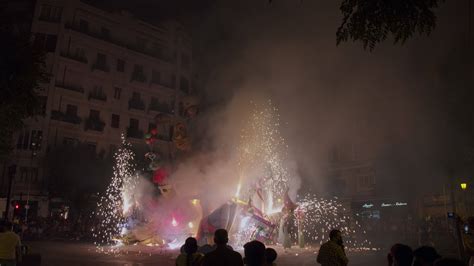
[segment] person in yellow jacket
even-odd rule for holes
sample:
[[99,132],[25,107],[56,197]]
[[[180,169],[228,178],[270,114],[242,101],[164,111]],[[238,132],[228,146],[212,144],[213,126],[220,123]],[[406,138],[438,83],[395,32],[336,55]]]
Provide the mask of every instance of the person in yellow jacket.
[[16,266],[17,262],[21,262],[21,243],[20,238],[17,234],[12,231],[12,224],[6,221],[2,221],[0,224],[0,265],[5,266]]
[[176,260],[176,266],[200,266],[203,259],[203,254],[197,252],[198,248],[197,241],[194,237],[190,237],[188,238],[187,238],[183,247],[184,252],[179,255]]

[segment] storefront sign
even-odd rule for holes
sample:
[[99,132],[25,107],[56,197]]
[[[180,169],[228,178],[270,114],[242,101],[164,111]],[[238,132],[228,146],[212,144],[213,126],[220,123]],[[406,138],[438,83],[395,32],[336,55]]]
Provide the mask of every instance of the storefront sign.
[[403,206],[407,206],[407,203],[405,202],[396,202],[394,203],[383,203],[382,202],[381,207],[394,207]]

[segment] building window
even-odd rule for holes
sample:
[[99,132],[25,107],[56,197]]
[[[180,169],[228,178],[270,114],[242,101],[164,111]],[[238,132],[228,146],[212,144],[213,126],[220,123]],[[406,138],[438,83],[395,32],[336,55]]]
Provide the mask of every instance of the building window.
[[111,127],[114,128],[119,128],[120,118],[120,116],[116,114],[112,114],[111,121]]
[[189,82],[185,77],[181,77],[180,80],[180,90],[186,93],[190,92],[189,91]]
[[40,109],[40,113],[41,115],[45,115],[46,114],[47,102],[47,96],[38,96],[39,103]]
[[103,38],[107,40],[108,39],[110,39],[110,30],[104,27],[101,28],[101,32],[102,38]]
[[99,53],[97,55],[96,67],[100,69],[106,70],[107,66],[106,67],[107,61],[107,56],[105,54]]
[[77,146],[75,145],[79,142],[78,140],[74,138],[64,137],[63,140],[63,145],[72,147]]
[[31,182],[36,183],[38,182],[38,168],[34,167],[30,168],[31,170]]
[[75,55],[78,58],[82,59],[83,61],[87,62],[87,58],[85,52],[86,51],[82,48],[76,47],[75,52],[74,56]]
[[125,61],[120,59],[118,59],[117,62],[117,66],[116,70],[119,72],[124,72],[125,68]]
[[160,84],[161,75],[160,72],[153,70],[152,71],[152,78],[151,83],[158,84]]
[[134,129],[138,130],[139,128],[139,120],[131,118],[130,121],[130,129]]
[[144,71],[144,69],[142,65],[135,64],[134,67],[134,69],[132,75],[132,81],[146,82],[146,77]]
[[30,135],[29,131],[24,131],[22,132],[21,132],[18,138],[17,145],[17,149],[22,150],[27,150],[29,146],[30,136]]
[[80,31],[84,32],[88,32],[89,30],[89,25],[88,21],[81,19],[80,19],[79,23],[79,27]]
[[41,7],[39,19],[44,21],[55,22],[60,22],[62,13],[62,7],[58,7],[49,5],[42,5]]
[[122,89],[117,87],[115,87],[114,92],[114,98],[116,99],[120,99],[121,95],[121,93]]
[[66,110],[66,115],[69,116],[75,116],[73,117],[77,116],[77,113],[78,107],[74,105],[68,104],[67,103]]
[[26,183],[28,175],[28,168],[26,167],[20,167],[20,182]]
[[34,42],[35,46],[36,46],[43,49],[47,52],[55,52],[57,40],[57,36],[55,35],[39,33],[36,33],[35,36],[35,40]]

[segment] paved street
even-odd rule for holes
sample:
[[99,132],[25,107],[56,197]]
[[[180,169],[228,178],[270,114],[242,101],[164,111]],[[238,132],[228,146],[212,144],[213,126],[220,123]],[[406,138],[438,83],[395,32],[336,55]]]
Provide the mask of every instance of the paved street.
[[[90,244],[67,242],[33,242],[27,243],[30,247],[32,253],[41,253],[43,262],[42,265],[51,266],[65,265],[76,266],[103,265],[139,266],[146,265],[174,265],[174,260],[177,255],[177,251],[164,250],[152,247],[135,246],[127,247],[120,255],[107,255],[96,252],[94,246]],[[314,250],[306,250],[296,249],[286,253],[277,248],[278,254],[277,265],[318,265],[315,261],[316,255]],[[349,253],[350,265],[383,265],[385,262],[383,253]]]

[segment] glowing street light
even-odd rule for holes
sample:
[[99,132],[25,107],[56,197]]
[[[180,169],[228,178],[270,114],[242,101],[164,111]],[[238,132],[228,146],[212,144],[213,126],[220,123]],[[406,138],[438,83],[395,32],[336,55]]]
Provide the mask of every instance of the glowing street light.
[[461,183],[460,185],[462,190],[466,190],[467,188],[467,183]]

